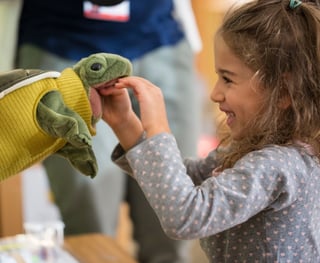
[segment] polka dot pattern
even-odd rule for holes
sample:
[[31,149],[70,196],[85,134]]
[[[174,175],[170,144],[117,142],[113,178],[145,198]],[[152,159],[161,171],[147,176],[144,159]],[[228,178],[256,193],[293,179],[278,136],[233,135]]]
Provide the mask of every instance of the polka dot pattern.
[[177,239],[200,239],[200,243],[210,262],[305,262],[320,262],[320,166],[316,159],[307,154],[303,150],[292,147],[271,146],[259,151],[252,152],[238,161],[232,169],[227,169],[220,173],[215,170],[217,165],[214,151],[204,160],[182,160],[174,138],[171,134],[161,134],[142,142],[130,150],[126,155],[118,148],[113,155],[113,159],[116,163],[135,177],[158,216],[166,233],[171,237]]

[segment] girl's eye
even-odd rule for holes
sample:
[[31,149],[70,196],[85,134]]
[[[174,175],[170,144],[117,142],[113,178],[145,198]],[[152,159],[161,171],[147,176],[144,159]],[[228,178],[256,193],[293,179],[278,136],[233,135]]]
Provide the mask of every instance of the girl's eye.
[[231,83],[232,81],[228,78],[224,76],[222,76],[222,80],[223,79],[225,83]]

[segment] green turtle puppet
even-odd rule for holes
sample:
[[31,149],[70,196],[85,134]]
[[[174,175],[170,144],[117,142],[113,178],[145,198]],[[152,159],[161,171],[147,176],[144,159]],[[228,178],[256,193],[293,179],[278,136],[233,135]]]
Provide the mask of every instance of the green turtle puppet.
[[106,53],[98,53],[82,59],[71,68],[66,68],[62,72],[35,70],[18,69],[0,74],[0,181],[20,172],[34,164],[43,160],[50,155],[56,153],[69,160],[74,167],[84,174],[92,177],[96,175],[98,169],[95,156],[92,147],[92,136],[96,134],[95,125],[101,117],[102,112],[103,100],[99,93],[99,89],[106,88],[115,83],[117,79],[131,74],[132,66],[129,60],[119,55]]

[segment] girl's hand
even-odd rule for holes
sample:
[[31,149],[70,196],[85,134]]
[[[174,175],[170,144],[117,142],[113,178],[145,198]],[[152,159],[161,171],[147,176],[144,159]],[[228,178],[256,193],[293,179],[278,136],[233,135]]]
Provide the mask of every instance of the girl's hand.
[[102,96],[104,101],[103,108],[102,119],[111,127],[118,138],[122,147],[126,150],[130,149],[138,140],[143,132],[143,129],[140,121],[132,109],[130,98],[127,89],[120,88],[120,89],[113,86],[106,89],[99,90],[100,95]]
[[118,89],[113,86],[106,89],[102,89],[98,91],[103,98],[103,106],[102,119],[108,123],[112,128],[117,126],[122,124],[120,123],[126,122],[132,112],[131,108],[131,104],[129,96],[127,90],[123,89]]
[[140,109],[141,121],[143,128],[146,132],[148,137],[150,137],[163,132],[170,132],[169,124],[168,123],[163,95],[161,89],[153,84],[147,80],[139,77],[132,76],[119,79],[115,86],[119,91],[124,88],[131,88],[139,104]]

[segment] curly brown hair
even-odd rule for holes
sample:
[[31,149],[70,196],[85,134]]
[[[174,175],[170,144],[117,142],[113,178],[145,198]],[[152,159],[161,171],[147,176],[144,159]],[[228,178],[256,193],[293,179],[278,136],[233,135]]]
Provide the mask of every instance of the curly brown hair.
[[[217,34],[221,34],[225,42],[233,52],[237,56],[251,69],[255,72],[262,86],[269,95],[266,99],[261,111],[255,119],[251,121],[247,128],[247,136],[239,140],[233,140],[228,136],[223,139],[220,146],[228,146],[229,152],[221,154],[222,169],[232,167],[236,161],[249,152],[260,149],[270,144],[285,145],[293,144],[298,141],[310,144],[313,148],[317,155],[319,155],[320,129],[320,10],[318,1],[304,1],[296,8],[289,8],[289,0],[255,0],[231,10],[227,13]],[[291,102],[288,107],[278,107],[285,98]]]

